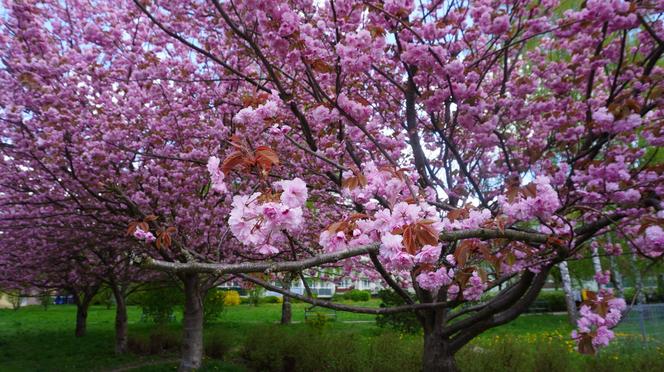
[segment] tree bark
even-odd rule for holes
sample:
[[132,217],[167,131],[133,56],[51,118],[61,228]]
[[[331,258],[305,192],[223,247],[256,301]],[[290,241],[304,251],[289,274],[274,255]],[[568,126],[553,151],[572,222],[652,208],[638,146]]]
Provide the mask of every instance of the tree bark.
[[571,278],[568,267],[567,262],[563,260],[559,265],[561,276],[562,284],[565,295],[565,299],[567,307],[568,315],[568,320],[572,325],[576,325],[577,313],[576,308],[576,304],[572,287]]
[[646,297],[643,291],[644,286],[642,276],[640,271],[637,265],[637,256],[635,252],[632,252],[630,262],[633,271],[635,276],[635,287],[637,294],[637,304],[646,304]]
[[[422,326],[423,334],[422,372],[457,372],[457,367],[453,352],[451,347],[449,338],[443,334],[443,322],[446,317],[447,309],[433,309],[422,311],[418,313],[418,318]],[[428,292],[419,291],[418,296],[425,300],[431,300],[432,296]]]
[[458,371],[453,353],[451,353],[448,343],[438,331],[424,329],[424,344],[422,362],[422,371],[427,372],[454,372]]
[[[603,273],[601,262],[597,248],[592,248],[591,253],[592,251],[592,261],[595,274],[596,275],[602,275]],[[603,284],[597,283],[598,287],[598,290],[602,289],[605,287]]]
[[617,264],[615,256],[610,256],[609,258],[612,274],[611,279],[617,295],[619,297],[624,297],[624,287],[622,277]]
[[[281,317],[281,324],[286,325],[291,324],[292,318],[292,307],[290,297],[284,295],[282,298],[283,299]],[[284,280],[284,290],[290,290],[291,282],[288,278]]]
[[75,336],[77,337],[81,337],[85,336],[87,329],[87,320],[89,305],[89,301],[81,301],[77,303],[76,323]]
[[181,276],[184,283],[185,304],[184,308],[183,325],[182,352],[179,371],[192,371],[201,367],[203,355],[203,323],[204,319],[203,306],[203,295],[201,290],[200,275],[195,273],[188,273]]
[[123,354],[127,352],[127,344],[128,340],[127,327],[127,308],[124,294],[121,289],[116,286],[113,287],[113,292],[116,304],[115,331],[115,354]]

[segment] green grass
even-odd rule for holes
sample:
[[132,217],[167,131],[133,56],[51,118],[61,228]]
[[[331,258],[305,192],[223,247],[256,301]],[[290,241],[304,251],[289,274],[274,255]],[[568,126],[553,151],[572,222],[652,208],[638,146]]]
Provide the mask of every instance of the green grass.
[[[114,310],[96,305],[90,309],[88,320],[88,336],[81,338],[74,337],[75,306],[70,305],[50,306],[47,311],[35,306],[17,310],[0,310],[0,371],[77,371],[127,369],[142,371],[171,371],[177,368],[177,353],[148,356],[129,355],[117,356],[113,353],[114,339]],[[547,367],[547,372],[562,370],[601,370],[611,366],[621,366],[620,360],[639,362],[647,359],[639,348],[620,342],[595,359],[571,352],[573,345],[569,338],[571,328],[564,315],[535,315],[527,314],[506,325],[489,331],[482,335],[459,355],[460,364],[467,370],[476,370],[475,366],[481,370],[502,370],[498,366],[513,370],[519,366],[534,366],[533,358],[523,361],[524,355],[544,352],[564,359],[565,363]],[[203,371],[243,371],[242,362],[239,355],[248,336],[267,329],[280,320],[280,304],[262,304],[257,307],[245,305],[227,307],[220,319],[205,326],[206,337],[221,337],[230,349],[223,361],[207,359]],[[368,350],[375,346],[375,340],[390,332],[376,326],[371,315],[337,312],[338,321],[327,324],[323,334],[340,339],[352,340],[354,346],[361,350]],[[140,321],[140,310],[130,305],[129,310],[129,336],[147,335],[154,329],[154,325]],[[293,308],[293,320],[297,323],[281,330],[285,336],[299,334],[309,328],[303,321],[306,304],[294,303]],[[397,354],[400,347],[420,348],[421,335],[395,335],[392,342]],[[177,312],[175,323],[167,324],[166,329],[177,337],[180,331],[181,313]],[[509,363],[492,360],[509,354]],[[377,306],[378,302],[373,300],[366,303],[358,303],[364,306]],[[654,355],[662,359],[664,352],[658,347]],[[646,365],[640,369],[646,372],[651,362],[648,358]]]
[[[83,338],[74,338],[75,306],[71,305],[50,306],[45,312],[41,307],[33,306],[16,311],[8,309],[0,309],[0,371],[51,371],[58,370],[77,371],[109,369],[138,364],[147,364],[170,358],[177,358],[177,355],[157,356],[138,356],[134,355],[116,356],[113,351],[114,345],[114,322],[115,310],[99,306],[91,307],[88,318],[88,335]],[[238,345],[242,340],[244,335],[258,324],[273,324],[279,321],[281,314],[281,304],[262,304],[256,307],[250,305],[228,306],[218,321],[206,325],[206,333],[222,333],[232,345]],[[375,329],[372,315],[337,312],[338,323],[334,325],[334,329],[340,331],[369,331]],[[129,334],[146,334],[153,328],[153,324],[140,322],[141,310],[131,305],[128,309]],[[293,322],[304,322],[304,311],[309,305],[301,303],[293,303]],[[207,361],[205,370],[237,370],[228,365],[215,361]],[[142,367],[140,371],[171,370],[177,363],[170,363],[165,365]],[[179,310],[176,314],[176,322],[166,327],[178,333],[182,316]],[[369,302],[356,304],[364,306],[378,306],[378,301],[374,300]],[[342,323],[346,321],[366,321],[371,323],[352,324]]]

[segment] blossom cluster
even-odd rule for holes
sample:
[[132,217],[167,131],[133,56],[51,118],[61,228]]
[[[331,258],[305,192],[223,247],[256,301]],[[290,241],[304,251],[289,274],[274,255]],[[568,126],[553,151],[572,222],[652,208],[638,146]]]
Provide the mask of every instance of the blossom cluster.
[[[357,187],[350,187],[344,188],[344,193],[354,201],[365,205],[370,209],[375,209],[376,203],[372,200],[377,196],[386,199],[390,204],[394,204],[408,194],[409,190],[405,180],[406,175],[395,176],[395,171],[386,167],[377,166],[374,162],[368,162],[363,164],[363,171],[362,180]],[[345,179],[353,176],[352,172],[347,172],[343,175]]]
[[642,248],[649,256],[653,257],[657,257],[661,256],[664,252],[664,229],[660,226],[656,225],[652,225],[647,227],[644,231],[643,236],[638,239],[638,242]]
[[537,176],[533,182],[536,191],[534,196],[526,196],[520,195],[512,201],[510,201],[502,195],[498,198],[500,206],[504,214],[516,221],[525,221],[536,217],[547,218],[551,216],[560,206],[560,201],[557,193],[551,185],[548,177],[544,176]]
[[611,291],[603,288],[598,294],[591,293],[589,300],[585,301],[582,305],[579,312],[580,317],[577,322],[577,330],[572,331],[572,338],[576,340],[579,346],[579,350],[583,352],[593,352],[600,347],[607,346],[615,336],[611,329],[619,323],[626,306],[624,299],[613,297]]
[[227,192],[227,188],[224,182],[224,174],[219,168],[220,163],[220,159],[214,156],[213,156],[208,159],[207,167],[211,180],[211,189],[222,194]]
[[303,222],[303,207],[306,202],[308,195],[306,183],[298,178],[273,183],[282,192],[278,193],[263,193],[257,192],[250,195],[237,195],[233,197],[232,208],[228,221],[232,233],[243,244],[253,247],[258,254],[265,255],[272,255],[280,252],[285,244],[285,237],[283,232],[294,233],[299,231]]
[[157,239],[156,238],[151,232],[142,230],[141,228],[136,228],[133,234],[134,237],[147,243],[151,243],[155,241]]
[[[437,270],[420,273],[417,277],[416,280],[420,288],[427,290],[433,293],[437,292],[442,286],[447,286],[451,284],[454,277],[454,270],[442,267]],[[458,292],[458,288],[456,291]]]

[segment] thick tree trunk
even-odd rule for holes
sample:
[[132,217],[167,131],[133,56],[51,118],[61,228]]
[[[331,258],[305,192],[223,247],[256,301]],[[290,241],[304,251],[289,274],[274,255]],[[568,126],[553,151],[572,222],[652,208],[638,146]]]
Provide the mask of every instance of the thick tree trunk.
[[[281,324],[286,325],[291,324],[292,318],[292,307],[290,297],[286,296],[283,296],[282,310],[281,315]],[[290,290],[291,284],[291,280],[284,280],[284,290]]]
[[127,328],[127,309],[124,294],[121,289],[116,286],[113,288],[113,292],[116,304],[115,331],[115,350],[116,354],[123,354],[127,352],[127,343],[128,339]]
[[87,328],[87,320],[89,305],[89,301],[83,301],[77,304],[76,322],[75,337],[81,337],[85,336]]
[[183,275],[185,298],[183,322],[182,355],[179,371],[192,371],[201,367],[203,355],[203,323],[204,319],[203,306],[203,295],[201,292],[201,286],[199,274],[191,273]]
[[425,330],[424,335],[424,344],[422,362],[422,371],[427,372],[454,372],[458,371],[454,355],[450,352],[448,344],[439,332],[429,331]]
[[571,278],[568,267],[567,262],[563,260],[559,265],[563,290],[565,294],[565,299],[567,307],[568,315],[568,320],[572,325],[576,325],[577,313],[576,308],[576,304],[572,287]]
[[287,296],[283,296],[282,310],[281,319],[281,324],[286,325],[291,324],[292,318],[292,308],[290,298]]

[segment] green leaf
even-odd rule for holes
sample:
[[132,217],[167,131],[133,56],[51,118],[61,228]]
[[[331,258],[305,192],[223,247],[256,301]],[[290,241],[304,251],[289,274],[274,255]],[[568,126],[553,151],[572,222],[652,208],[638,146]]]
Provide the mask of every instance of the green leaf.
[[208,195],[211,185],[211,181],[210,179],[207,183],[200,188],[199,193],[200,198],[203,199]]

